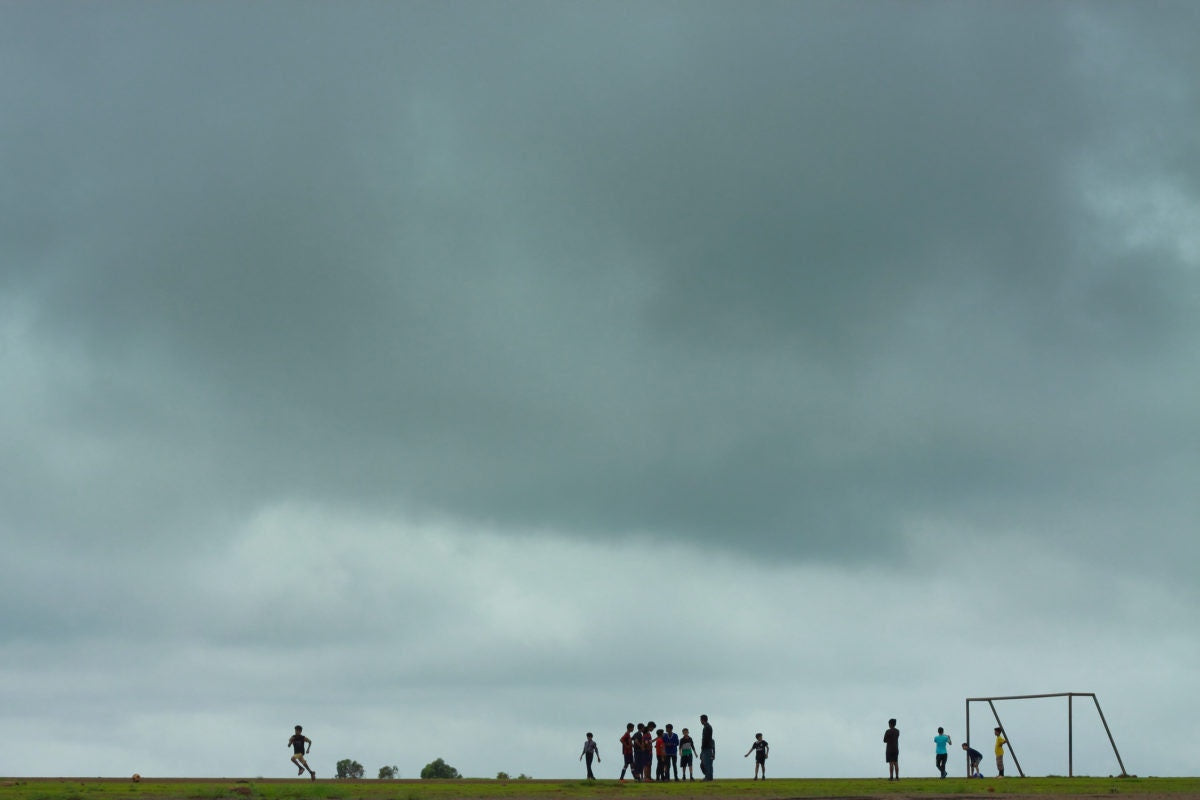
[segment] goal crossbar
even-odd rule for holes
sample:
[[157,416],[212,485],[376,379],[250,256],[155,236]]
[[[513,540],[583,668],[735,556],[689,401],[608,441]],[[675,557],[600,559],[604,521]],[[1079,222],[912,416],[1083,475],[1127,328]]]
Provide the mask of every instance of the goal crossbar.
[[1090,697],[1094,703],[1123,776],[1127,774],[1110,729],[1095,693],[1077,692],[1060,692],[1054,693],[966,698],[966,740],[971,742],[970,731],[970,710],[972,702],[986,702],[996,721],[996,726],[1003,730],[1007,741],[1010,754],[1019,774],[1024,778],[1024,773],[1014,750],[1008,730],[1004,728],[994,703],[998,701],[1037,699],[1067,697],[1068,713],[1068,775],[1073,777],[1073,701],[1075,697]]

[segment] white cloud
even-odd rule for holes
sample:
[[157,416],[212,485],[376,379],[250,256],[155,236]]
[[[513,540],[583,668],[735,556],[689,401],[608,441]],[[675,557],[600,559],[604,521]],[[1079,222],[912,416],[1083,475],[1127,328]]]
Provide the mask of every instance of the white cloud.
[[[81,774],[284,774],[281,731],[299,722],[318,744],[318,768],[327,773],[338,758],[353,757],[371,768],[396,762],[406,776],[440,755],[470,776],[522,771],[542,777],[573,776],[575,740],[590,728],[616,764],[615,738],[626,721],[648,718],[695,728],[698,713],[711,714],[721,743],[721,775],[739,775],[737,751],[761,729],[773,746],[774,775],[872,775],[879,733],[889,715],[901,718],[908,774],[924,774],[924,734],[943,723],[961,738],[962,702],[965,696],[1053,691],[1098,691],[1130,770],[1166,774],[1192,762],[1171,743],[1149,742],[1137,733],[1170,713],[1197,647],[1183,631],[1161,635],[1187,615],[1190,600],[1108,570],[1089,570],[1033,541],[996,547],[985,533],[913,539],[905,570],[762,564],[759,558],[713,560],[712,550],[646,540],[622,545],[580,542],[547,531],[504,534],[464,529],[452,520],[389,519],[295,504],[266,509],[245,523],[228,548],[158,577],[176,589],[155,594],[160,607],[114,641],[111,623],[64,640],[7,648],[5,705],[31,729],[15,754],[31,773],[58,774],[66,762]],[[1063,773],[1050,755],[1063,737],[1037,713],[1025,724],[1016,712],[1009,723],[1028,771]],[[1076,770],[1106,773],[1106,750],[1079,733]],[[108,749],[89,749],[89,732],[104,727]],[[70,719],[78,741],[48,721]],[[121,578],[136,593],[136,574]]]

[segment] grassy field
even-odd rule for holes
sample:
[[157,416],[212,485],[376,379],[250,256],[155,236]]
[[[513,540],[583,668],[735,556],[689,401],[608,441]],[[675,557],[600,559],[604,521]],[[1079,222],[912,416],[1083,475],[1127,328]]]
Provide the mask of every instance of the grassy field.
[[613,781],[542,780],[358,781],[283,779],[144,779],[137,783],[125,779],[52,778],[0,778],[0,800],[480,800],[613,800],[617,798],[677,798],[683,800],[792,800],[798,798],[844,798],[862,800],[878,798],[1035,798],[1114,797],[1181,800],[1200,797],[1200,778],[1014,778],[985,780],[917,778],[891,783],[884,779],[824,779],[720,780],[710,783],[624,784]]

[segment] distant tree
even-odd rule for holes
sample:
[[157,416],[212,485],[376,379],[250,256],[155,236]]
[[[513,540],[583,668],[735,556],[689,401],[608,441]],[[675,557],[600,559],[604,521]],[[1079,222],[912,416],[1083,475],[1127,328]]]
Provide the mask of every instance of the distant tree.
[[517,780],[531,780],[532,776],[527,775],[524,773],[522,773],[518,775]]
[[507,772],[502,771],[497,773],[496,778],[498,780],[508,780],[511,778]]
[[384,766],[379,769],[378,779],[383,780],[391,780],[399,777],[398,767],[393,765],[394,766]]
[[359,763],[351,759],[342,759],[337,762],[336,769],[338,779],[343,779],[350,778],[359,779],[364,776],[364,767]]
[[458,770],[447,764],[440,756],[434,761],[429,763],[421,770],[420,777],[423,779],[457,779],[462,777]]

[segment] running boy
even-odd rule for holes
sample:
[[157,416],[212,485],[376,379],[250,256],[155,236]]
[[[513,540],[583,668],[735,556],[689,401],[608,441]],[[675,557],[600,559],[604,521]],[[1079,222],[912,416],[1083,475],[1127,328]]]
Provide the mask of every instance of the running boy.
[[293,756],[290,758],[294,765],[298,767],[298,775],[303,775],[306,769],[309,771],[311,780],[315,780],[315,772],[309,766],[306,761],[305,756],[311,749],[311,740],[302,734],[302,726],[296,725],[294,729],[294,734],[288,739],[288,745],[293,748]]

